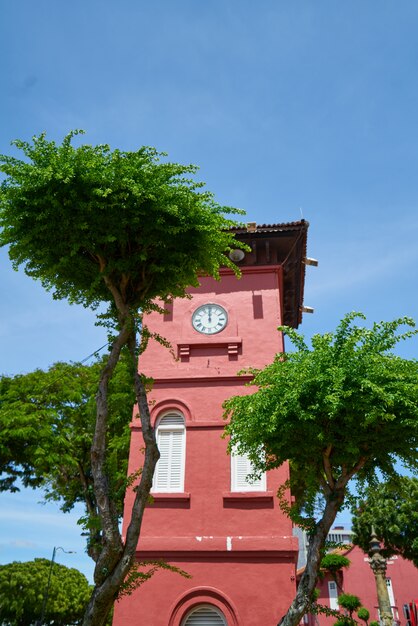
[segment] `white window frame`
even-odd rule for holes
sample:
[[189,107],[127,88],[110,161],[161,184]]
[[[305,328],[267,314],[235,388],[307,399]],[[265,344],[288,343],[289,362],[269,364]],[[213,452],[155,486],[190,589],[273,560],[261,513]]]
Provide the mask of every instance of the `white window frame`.
[[[264,471],[258,480],[252,481],[247,480],[247,476],[253,473],[254,469],[253,463],[252,463],[247,454],[240,454],[231,452],[231,492],[265,492],[267,487],[266,474]],[[246,476],[244,480],[243,479],[244,471]]]
[[335,610],[339,610],[338,599],[338,592],[337,585],[335,581],[328,581],[328,593],[329,597],[330,609]]
[[390,577],[386,577],[386,584],[387,586],[389,599],[391,606],[393,617],[395,617],[395,606],[396,608],[394,593],[392,582],[392,580]]
[[[156,466],[151,493],[184,493],[185,467],[186,437],[186,432],[184,416],[178,410],[165,411],[158,419],[155,430],[156,434],[157,445],[160,451],[160,458]],[[172,465],[171,464],[173,451],[179,455],[178,463],[180,467],[178,475],[175,479],[171,472]],[[164,477],[161,463],[167,461],[168,465],[166,478]],[[163,448],[162,441],[163,436],[167,440],[168,448]],[[180,448],[177,450],[174,449],[176,445]],[[166,457],[167,452],[169,457],[168,461]],[[180,434],[180,441],[178,436]]]

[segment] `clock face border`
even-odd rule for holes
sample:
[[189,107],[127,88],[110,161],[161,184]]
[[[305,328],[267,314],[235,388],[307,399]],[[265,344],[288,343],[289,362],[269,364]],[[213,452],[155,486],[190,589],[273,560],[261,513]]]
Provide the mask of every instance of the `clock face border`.
[[[204,336],[209,337],[221,333],[227,327],[229,320],[228,313],[226,309],[221,305],[211,302],[209,302],[204,304],[197,307],[193,312],[191,317],[191,321],[192,327],[195,331]],[[220,309],[225,316],[225,322],[220,329],[209,332],[205,332],[204,330],[200,330],[196,327],[195,322],[196,316],[198,315],[199,311],[204,310],[207,306],[212,306]]]

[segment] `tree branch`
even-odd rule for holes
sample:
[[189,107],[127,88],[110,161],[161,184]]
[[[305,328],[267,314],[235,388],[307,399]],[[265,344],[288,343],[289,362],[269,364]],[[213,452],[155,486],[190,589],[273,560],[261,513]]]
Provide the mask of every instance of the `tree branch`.
[[143,512],[148,501],[149,495],[152,485],[154,472],[156,464],[160,456],[156,441],[154,428],[152,427],[150,413],[147,399],[145,386],[141,376],[138,372],[136,366],[136,345],[130,336],[129,343],[129,347],[135,366],[134,382],[137,401],[141,422],[143,439],[145,443],[145,454],[143,467],[139,484],[135,489],[136,493],[132,511],[131,520],[127,532],[125,549],[129,552],[136,548],[142,522]]
[[[133,330],[126,341],[133,361],[135,390],[140,416],[145,444],[145,452],[144,463],[139,484],[135,489],[136,494],[131,514],[131,520],[127,532],[125,544],[121,549],[114,561],[114,567],[108,572],[102,585],[97,583],[87,608],[84,620],[84,626],[90,625],[95,612],[99,611],[106,618],[111,605],[109,598],[113,601],[116,597],[122,581],[126,578],[133,565],[144,512],[152,485],[154,470],[159,457],[159,453],[155,438],[155,434],[151,422],[145,387],[141,377],[137,370],[136,334]],[[104,550],[100,556],[100,563],[107,564],[102,557]],[[95,580],[98,568],[99,562],[95,571]]]
[[296,595],[289,609],[279,622],[278,626],[293,626],[299,623],[311,603],[320,567],[323,549],[326,541],[327,535],[344,500],[344,490],[333,491],[333,498],[328,497],[322,518],[318,522],[315,527],[315,531],[310,539],[308,549],[306,566],[299,583]]
[[121,294],[118,288],[114,285],[113,281],[108,277],[110,276],[103,275],[103,279],[107,287],[111,293],[113,297],[115,304],[120,316],[121,320],[125,319],[128,315],[128,309],[126,303]]
[[336,489],[344,488],[352,477],[363,467],[367,460],[365,457],[361,457],[359,461],[355,464],[349,472],[346,471],[338,480],[336,484]]
[[332,491],[335,487],[335,482],[332,474],[332,470],[330,461],[330,457],[332,450],[332,445],[330,444],[326,449],[324,453],[323,454],[323,465],[325,473],[329,486]]
[[109,482],[105,467],[106,455],[106,443],[108,412],[108,389],[109,381],[118,362],[122,347],[127,343],[129,336],[132,332],[132,319],[127,317],[121,330],[113,344],[106,364],[101,373],[96,401],[97,405],[96,424],[91,451],[92,470],[97,506],[102,525],[103,539],[103,547],[95,566],[94,578],[96,585],[103,581],[116,562],[117,556],[122,550],[122,544],[118,524],[118,517],[114,505],[109,497]]

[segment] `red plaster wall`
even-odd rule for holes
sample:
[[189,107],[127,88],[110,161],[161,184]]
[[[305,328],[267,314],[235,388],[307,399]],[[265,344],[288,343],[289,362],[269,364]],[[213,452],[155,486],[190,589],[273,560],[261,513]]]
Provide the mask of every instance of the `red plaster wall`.
[[[172,315],[161,316],[157,312],[149,315],[146,322],[151,328],[171,340],[175,351],[178,343],[197,341],[206,343],[206,349],[194,348],[189,361],[177,362],[168,354],[166,349],[155,342],[151,342],[141,359],[140,370],[151,374],[155,379],[162,378],[214,376],[235,376],[238,370],[247,367],[262,367],[271,361],[274,356],[282,347],[282,341],[276,329],[282,320],[279,288],[281,283],[280,267],[255,267],[243,269],[243,278],[237,279],[232,273],[224,273],[220,282],[207,278],[201,279],[201,288],[189,290],[193,299],[177,299],[172,306]],[[192,328],[191,321],[192,312],[199,306],[208,302],[214,302],[225,307],[228,311],[229,318],[228,325],[222,333],[208,337],[203,337]],[[220,350],[209,347],[229,338],[242,338],[242,348],[237,359],[229,359],[225,349]]]
[[[116,604],[115,614],[118,624],[138,624],[138,626],[179,626],[181,618],[195,604],[206,602],[212,603],[220,608],[228,619],[228,626],[276,626],[278,619],[288,607],[288,598],[294,594],[294,584],[292,580],[294,569],[293,564],[282,560],[257,559],[253,561],[236,557],[230,558],[219,556],[219,558],[206,558],[177,560],[170,557],[170,562],[182,568],[193,576],[191,580],[184,579],[176,573],[160,572],[130,597]],[[231,615],[227,615],[230,608]]]
[[[354,547],[345,554],[351,561],[350,568],[344,569],[343,580],[343,586],[344,592],[356,595],[360,598],[363,604],[370,612],[370,620],[378,620],[377,600],[375,580],[366,556],[358,547]],[[399,557],[388,560],[386,577],[391,578],[395,603],[395,613],[401,626],[407,626],[402,609],[403,605],[410,602],[418,597],[418,571],[412,563]],[[328,588],[328,579],[320,586],[321,594],[318,602],[329,607]],[[336,619],[318,616],[320,626],[332,626]]]
[[[275,626],[295,594],[295,564],[297,548],[290,521],[280,512],[275,495],[278,487],[288,476],[287,465],[268,474],[266,492],[248,492],[244,494],[231,494],[230,459],[226,452],[227,442],[223,438],[222,402],[232,395],[252,392],[236,373],[246,366],[263,367],[283,348],[282,336],[276,330],[281,321],[280,267],[244,268],[241,280],[226,271],[220,282],[204,278],[200,288],[191,290],[192,299],[176,300],[167,316],[154,313],[147,317],[146,324],[171,341],[174,355],[153,340],[140,360],[140,371],[154,378],[155,382],[149,397],[153,420],[167,408],[180,408],[186,418],[186,455],[185,488],[183,494],[156,494],[144,517],[138,549],[138,559],[163,559],[190,572],[192,579],[188,580],[172,573],[160,572],[130,597],[117,602],[114,625],[179,626],[182,617],[194,603],[211,602],[223,610],[230,626]],[[191,315],[198,306],[208,302],[220,304],[228,311],[228,325],[221,333],[204,338],[191,326]],[[129,472],[134,472],[140,463],[142,442],[139,419],[133,418]],[[131,508],[133,493],[128,493],[125,505],[125,529]],[[238,354],[228,354],[230,344],[238,345]],[[188,356],[175,359],[186,345]]]

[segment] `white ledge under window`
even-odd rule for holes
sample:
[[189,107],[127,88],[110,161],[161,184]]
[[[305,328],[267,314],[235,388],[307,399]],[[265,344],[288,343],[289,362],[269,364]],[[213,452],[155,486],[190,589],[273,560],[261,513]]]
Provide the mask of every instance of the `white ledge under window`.
[[224,502],[232,502],[253,500],[259,502],[272,502],[274,494],[272,491],[251,491],[241,492],[235,491],[233,492],[223,492],[223,498]]

